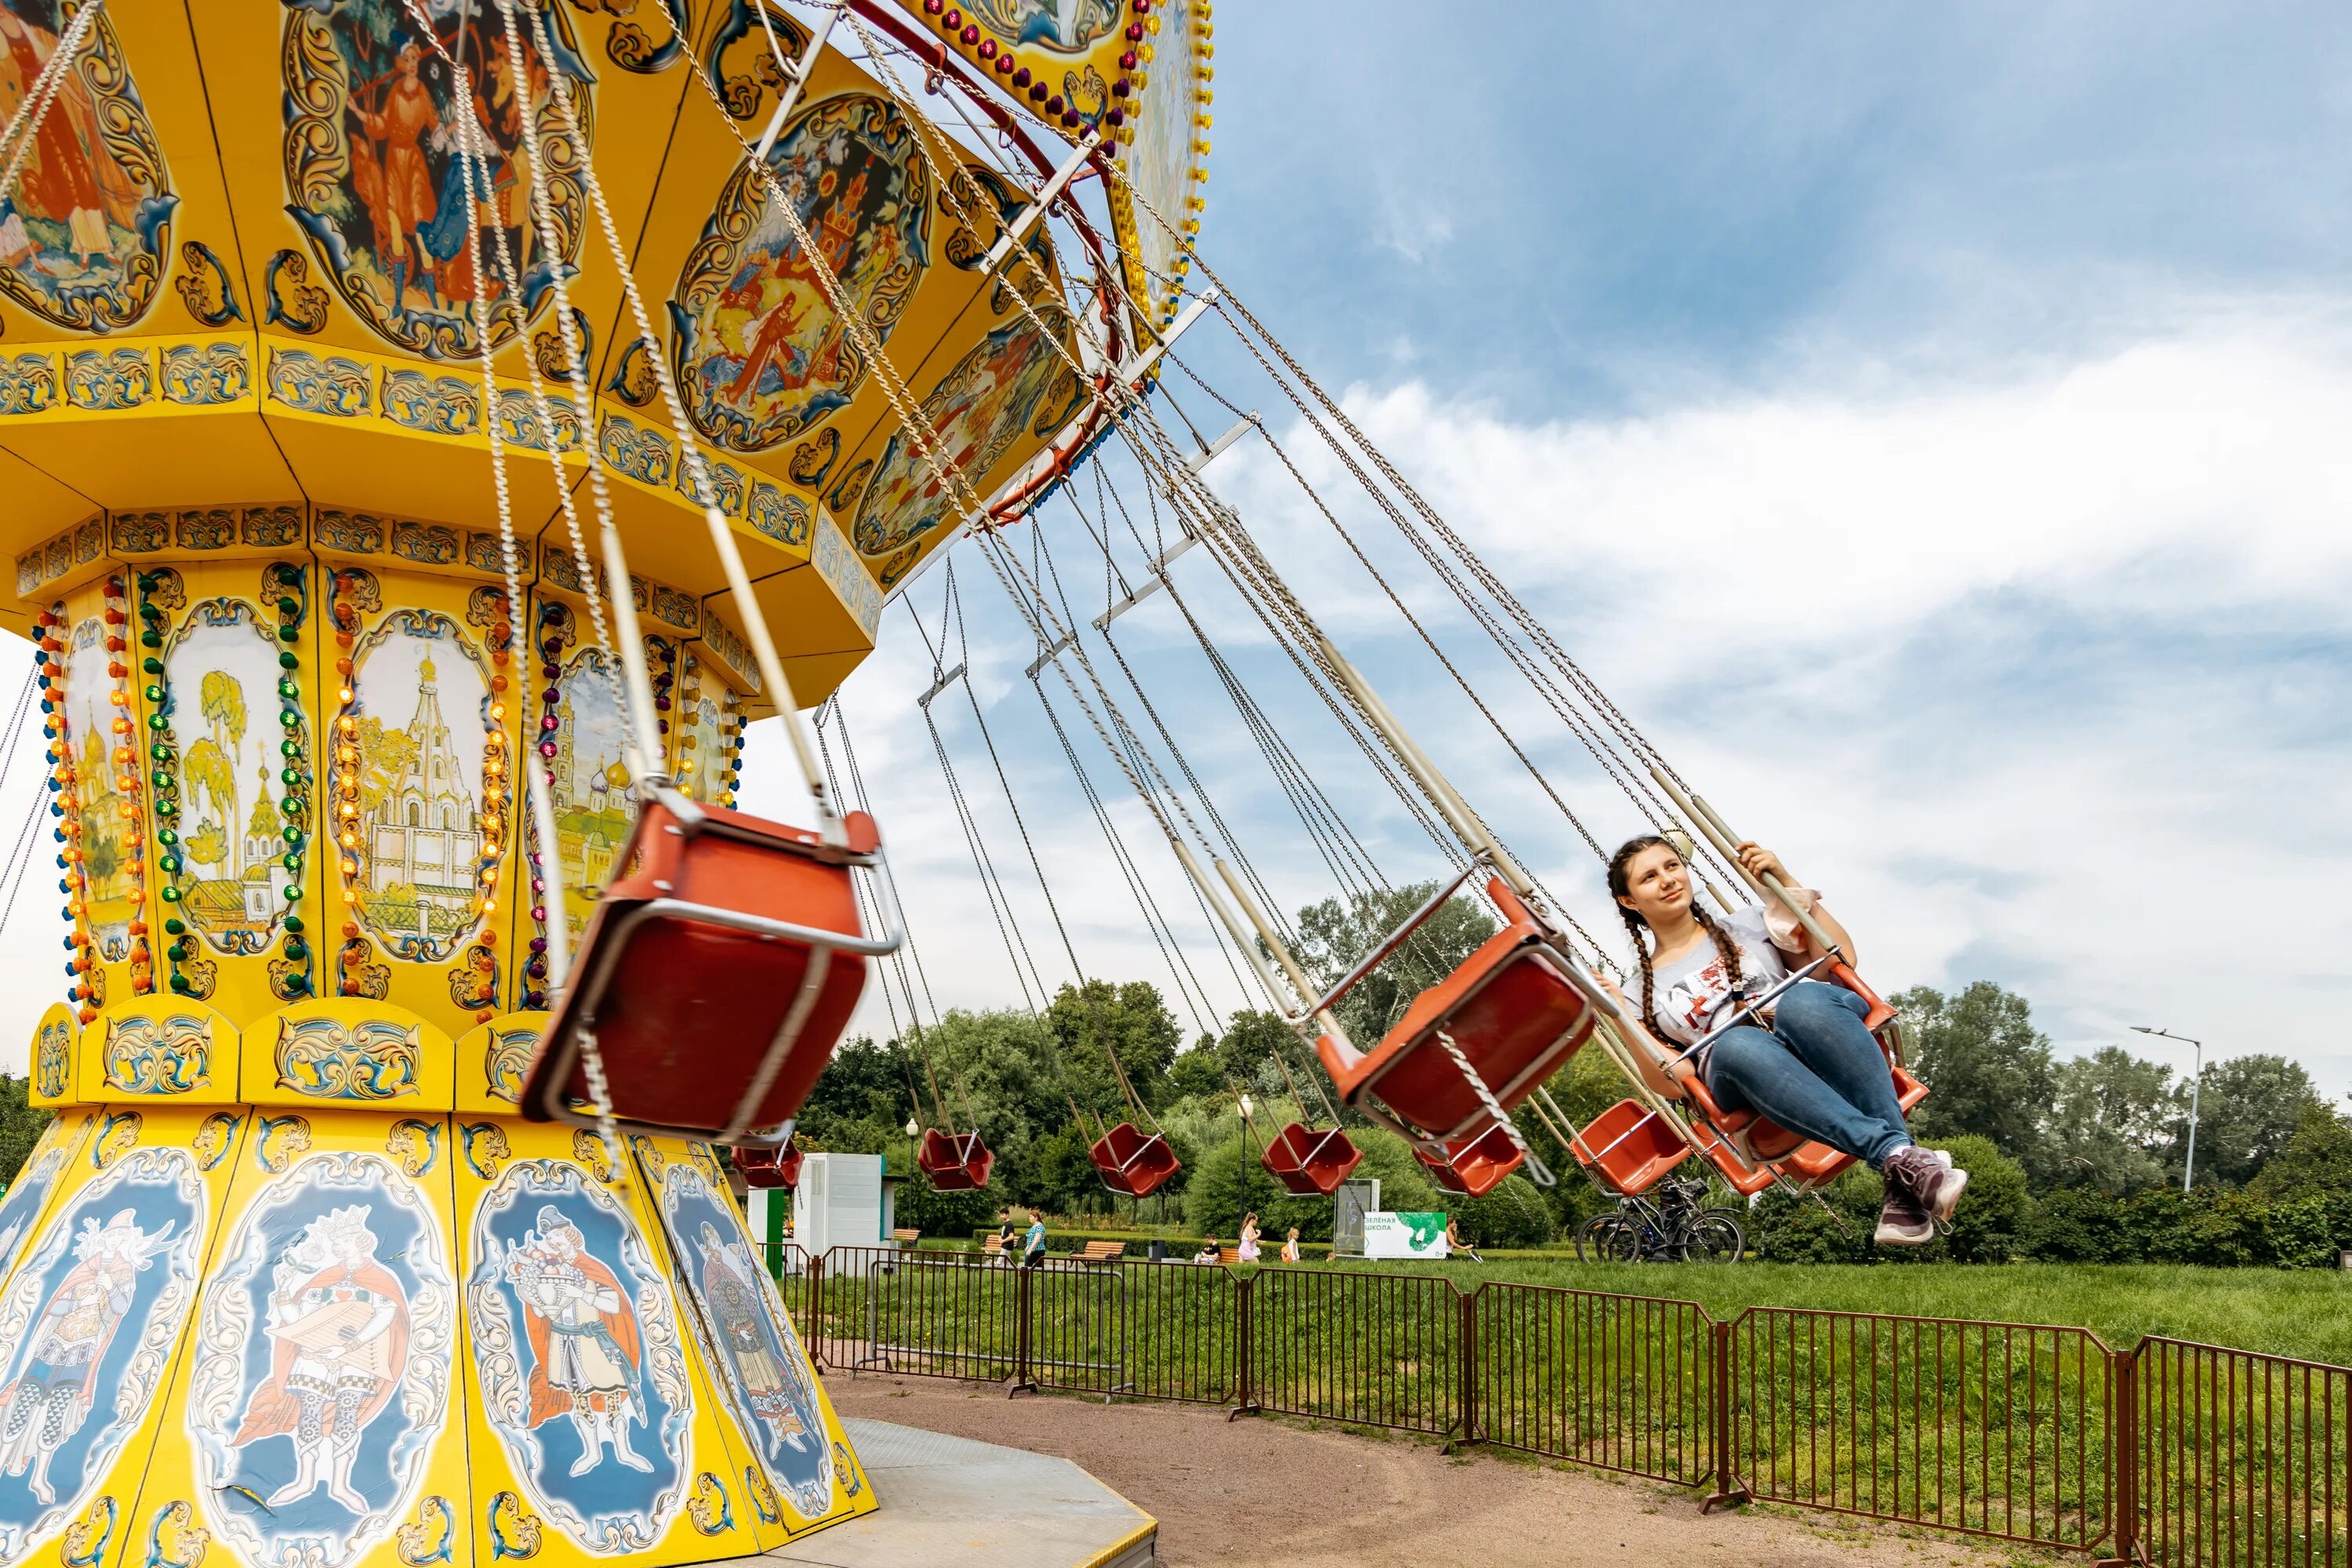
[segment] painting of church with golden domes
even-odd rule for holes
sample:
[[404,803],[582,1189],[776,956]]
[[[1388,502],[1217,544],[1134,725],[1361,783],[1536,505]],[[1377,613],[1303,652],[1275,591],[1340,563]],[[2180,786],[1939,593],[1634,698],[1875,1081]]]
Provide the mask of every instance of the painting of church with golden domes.
[[357,822],[346,826],[345,854],[357,868],[355,900],[362,923],[376,939],[404,957],[430,962],[447,958],[478,929],[483,914],[483,872],[488,862],[485,811],[504,809],[486,793],[486,749],[491,730],[488,677],[473,650],[447,617],[423,612],[396,612],[360,652],[354,677],[358,787]]

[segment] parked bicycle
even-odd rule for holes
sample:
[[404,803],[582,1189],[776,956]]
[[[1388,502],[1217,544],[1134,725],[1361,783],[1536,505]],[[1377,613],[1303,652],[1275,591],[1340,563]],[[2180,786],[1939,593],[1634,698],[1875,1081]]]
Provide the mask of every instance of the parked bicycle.
[[1745,1233],[1734,1211],[1701,1206],[1707,1189],[1703,1181],[1685,1180],[1660,1183],[1654,1195],[1620,1195],[1617,1210],[1596,1216],[1578,1234],[1577,1250],[1580,1262],[1680,1261],[1729,1263],[1738,1262],[1745,1249]]

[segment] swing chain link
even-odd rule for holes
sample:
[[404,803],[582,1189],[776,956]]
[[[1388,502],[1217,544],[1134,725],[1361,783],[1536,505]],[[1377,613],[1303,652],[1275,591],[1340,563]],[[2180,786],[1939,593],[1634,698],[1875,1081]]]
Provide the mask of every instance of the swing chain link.
[[1529,1179],[1541,1187],[1556,1185],[1556,1177],[1530,1146],[1480,1074],[1468,1061],[1450,1034],[1442,1028],[1435,1031],[1435,1038],[1464,1076],[1486,1110],[1493,1117],[1524,1161]]

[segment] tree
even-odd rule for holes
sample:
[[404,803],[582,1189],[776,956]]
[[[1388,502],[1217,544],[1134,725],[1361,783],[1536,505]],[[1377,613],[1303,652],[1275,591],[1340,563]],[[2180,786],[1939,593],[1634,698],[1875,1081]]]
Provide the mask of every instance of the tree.
[[863,1036],[842,1046],[815,1084],[799,1116],[798,1134],[804,1147],[845,1152],[880,1152],[904,1135],[901,1129],[910,1105],[908,1070],[921,1071],[894,1042],[885,1045]]
[[[1334,1009],[1358,1047],[1368,1049],[1391,1027],[1420,992],[1442,981],[1497,929],[1493,918],[1470,899],[1456,896],[1434,912],[1402,947],[1362,981]],[[1318,984],[1329,987],[1373,950],[1435,893],[1441,884],[1432,881],[1355,895],[1346,901],[1328,900],[1300,910],[1297,922],[1298,959]]]
[[2027,1173],[2038,1187],[2090,1187],[2119,1196],[2160,1184],[2165,1178],[2165,1155],[2180,1131],[2186,1103],[2168,1067],[2140,1058],[2121,1047],[2111,1046],[2058,1066],[2056,1097],[2045,1126],[2046,1136]]
[[1082,986],[1064,985],[1048,1006],[1046,1016],[1075,1098],[1089,1110],[1115,1110],[1115,1120],[1125,1115],[1125,1097],[1118,1086],[1119,1071],[1147,1107],[1157,1107],[1169,1098],[1168,1074],[1182,1033],[1156,987],[1142,980],[1119,984],[1090,979]]
[[53,1118],[50,1110],[29,1105],[30,1079],[0,1073],[0,1188],[12,1184]]
[[2032,1028],[2027,1000],[1990,981],[1978,981],[1954,998],[1927,986],[1914,987],[1893,999],[1907,1021],[1911,1069],[1932,1089],[1913,1118],[1913,1132],[1924,1141],[1973,1134],[1988,1138],[2003,1152],[2021,1163],[2044,1167],[2042,1119],[2056,1097],[2057,1075],[2047,1037]]
[[2352,1121],[2315,1099],[2303,1107],[2294,1131],[2283,1148],[2267,1162],[2250,1185],[2253,1193],[2273,1200],[2352,1194]]
[[[2280,1152],[2297,1131],[2305,1106],[2323,1103],[2307,1071],[2297,1063],[2275,1054],[2253,1054],[2206,1065],[2201,1079],[2197,1141],[2198,1175],[2236,1186],[2252,1180],[2273,1156]],[[2177,1169],[2186,1163],[2186,1128],[2173,1163]]]

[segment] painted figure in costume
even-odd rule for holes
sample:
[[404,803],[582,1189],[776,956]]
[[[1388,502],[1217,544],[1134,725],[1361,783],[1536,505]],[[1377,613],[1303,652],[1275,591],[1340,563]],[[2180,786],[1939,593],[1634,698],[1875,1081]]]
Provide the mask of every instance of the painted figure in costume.
[[[815,342],[802,352],[793,343],[810,305],[824,300],[815,272],[799,246],[793,245],[771,258],[764,268],[756,262],[747,265],[719,303],[751,313],[742,329],[743,363],[726,389],[726,398],[740,406],[761,391],[794,390],[817,381],[829,381],[838,374],[841,334],[838,323],[829,321]],[[861,169],[838,194],[839,174],[830,168],[819,176],[819,194],[826,205],[812,233],[830,271],[846,283],[852,270],[859,215],[866,202],[867,177]],[[772,366],[781,377],[776,388],[762,388],[761,378]]]
[[359,110],[359,118],[372,142],[373,165],[354,158],[354,177],[376,227],[383,255],[392,269],[396,310],[405,297],[412,236],[416,236],[414,250],[417,269],[415,279],[433,296],[433,261],[419,232],[431,225],[439,208],[423,144],[426,136],[440,131],[440,114],[420,73],[423,51],[414,41],[400,48],[393,79],[379,109]]
[[[0,261],[13,266],[30,258],[34,247],[15,213],[64,226],[67,247],[84,269],[98,257],[111,257],[116,246],[109,224],[128,229],[134,221],[138,190],[99,134],[99,116],[87,86],[76,76],[63,83],[34,138],[32,152],[20,174],[9,220],[0,225]],[[40,6],[0,5],[0,112],[11,112],[31,93],[39,73],[60,43],[59,33],[44,25]]]
[[0,1467],[10,1476],[27,1476],[33,1496],[45,1505],[56,1501],[47,1473],[53,1457],[79,1428],[94,1405],[99,1371],[109,1347],[132,1303],[136,1277],[166,1244],[175,1226],[168,1222],[154,1234],[141,1231],[131,1209],[118,1211],[102,1228],[95,1219],[86,1219],[74,1248],[77,1262],[50,1296],[34,1329],[26,1365],[5,1394],[5,1415],[0,1415]]
[[310,1496],[323,1486],[333,1500],[359,1514],[372,1508],[351,1480],[362,1434],[400,1387],[411,1336],[410,1307],[400,1281],[376,1258],[377,1238],[367,1225],[372,1210],[365,1205],[338,1209],[309,1225],[275,1267],[265,1331],[274,1342],[271,1374],[253,1394],[232,1445],[241,1447],[279,1434],[293,1436],[296,1475],[265,1500],[273,1508]]
[[741,1391],[758,1417],[771,1424],[779,1436],[801,1449],[805,1428],[790,1398],[791,1379],[778,1354],[751,1258],[741,1244],[727,1244],[714,1226],[706,1221],[699,1227],[698,1246],[703,1260],[701,1278],[703,1296],[714,1318],[720,1348],[736,1372]]
[[610,1268],[586,1252],[581,1231],[552,1205],[541,1207],[532,1235],[510,1247],[505,1269],[526,1310],[526,1333],[535,1360],[529,1375],[529,1426],[537,1427],[562,1415],[570,1419],[580,1438],[582,1452],[569,1472],[578,1477],[602,1465],[607,1455],[631,1468],[650,1473],[652,1465],[631,1447],[630,1428],[643,1420],[642,1350],[636,1320],[619,1280]]

